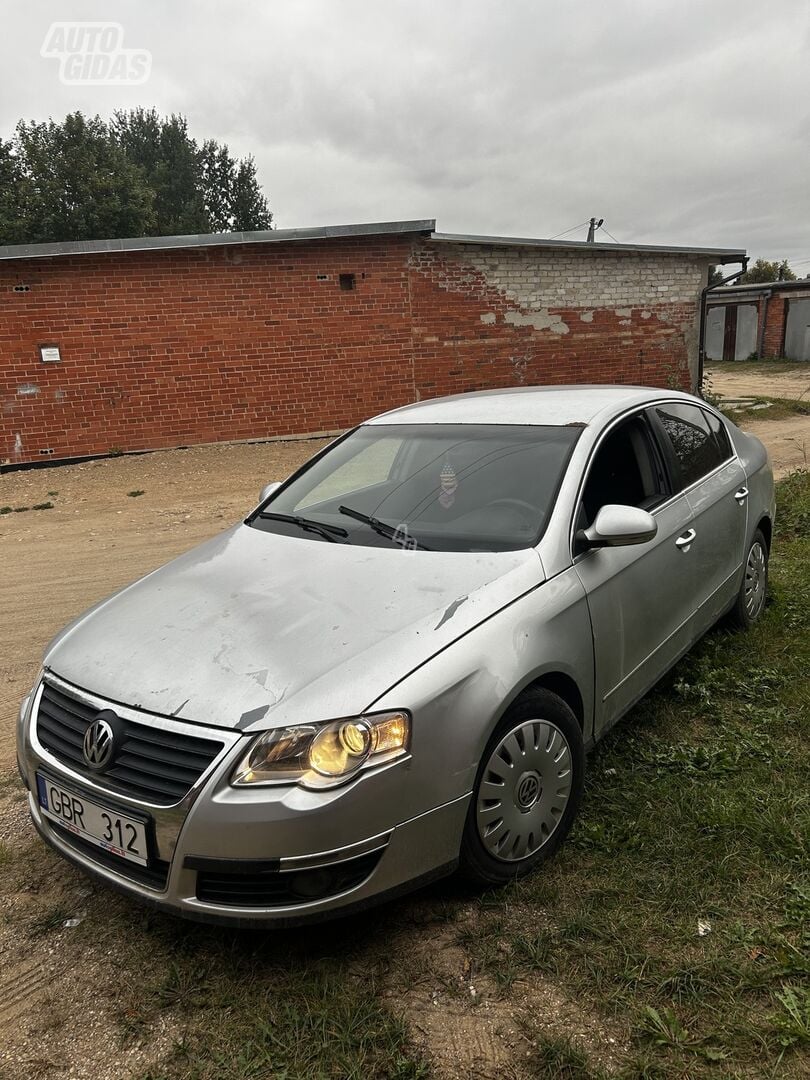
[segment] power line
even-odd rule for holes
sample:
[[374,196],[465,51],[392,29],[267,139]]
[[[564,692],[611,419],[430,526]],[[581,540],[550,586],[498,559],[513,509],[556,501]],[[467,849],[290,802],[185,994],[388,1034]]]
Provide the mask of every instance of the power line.
[[609,231],[603,224],[602,226],[602,230],[616,243],[620,243]]
[[583,222],[568,229],[549,238],[549,240],[557,239],[570,233],[575,231],[588,225],[588,221],[587,220]]

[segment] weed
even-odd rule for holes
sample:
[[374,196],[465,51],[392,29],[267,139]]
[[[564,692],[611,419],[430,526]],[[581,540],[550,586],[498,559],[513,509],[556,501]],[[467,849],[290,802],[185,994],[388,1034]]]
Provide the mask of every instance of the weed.
[[19,513],[26,512],[30,510],[45,510],[53,508],[54,504],[49,501],[41,503],[35,504],[31,506],[24,506],[14,507],[8,506],[0,507],[0,514]]
[[548,1080],[601,1080],[606,1074],[601,1070],[593,1071],[584,1052],[566,1038],[539,1037],[535,1040],[536,1048],[531,1054],[529,1061],[532,1068],[532,1075]]
[[31,938],[41,937],[61,928],[66,920],[71,917],[71,911],[57,904],[52,908],[43,912],[30,922],[28,926],[28,933]]
[[785,985],[780,992],[776,993],[775,997],[781,1008],[772,1018],[776,1042],[781,1047],[780,1060],[786,1051],[801,1047],[810,1046],[810,986],[794,987]]
[[137,497],[142,496],[146,492],[143,490],[136,490],[138,489],[127,492],[128,497]]

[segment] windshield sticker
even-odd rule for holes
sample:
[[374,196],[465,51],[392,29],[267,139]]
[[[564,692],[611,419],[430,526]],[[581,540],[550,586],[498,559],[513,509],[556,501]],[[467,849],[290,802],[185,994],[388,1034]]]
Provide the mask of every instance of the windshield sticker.
[[401,547],[404,552],[412,552],[417,550],[418,544],[415,538],[410,535],[407,523],[399,523],[392,536],[392,540]]
[[449,509],[453,504],[455,500],[455,494],[458,487],[458,481],[456,473],[449,461],[446,460],[440,474],[440,487],[439,502],[444,509]]

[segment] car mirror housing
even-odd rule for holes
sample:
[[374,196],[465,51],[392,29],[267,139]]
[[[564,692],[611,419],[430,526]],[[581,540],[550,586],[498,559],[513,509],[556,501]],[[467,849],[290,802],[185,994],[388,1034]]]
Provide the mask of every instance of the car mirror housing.
[[653,539],[657,532],[657,523],[651,514],[640,508],[625,505],[607,504],[599,510],[592,525],[579,533],[579,538],[589,547],[611,547],[626,546],[645,543]]
[[272,482],[265,485],[261,490],[259,498],[259,503],[262,503],[281,486],[281,482]]

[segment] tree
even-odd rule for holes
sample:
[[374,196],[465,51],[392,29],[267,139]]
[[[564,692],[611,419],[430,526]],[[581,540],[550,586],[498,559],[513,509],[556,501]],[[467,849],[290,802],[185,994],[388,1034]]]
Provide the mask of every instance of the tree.
[[233,184],[230,208],[231,212],[231,225],[234,230],[245,231],[270,228],[273,219],[257,179],[254,160],[250,157],[239,162]]
[[754,263],[738,281],[742,284],[764,283],[784,280],[791,281],[796,279],[796,275],[789,266],[787,260],[770,262],[759,257]]
[[11,142],[6,142],[0,138],[0,237],[6,238],[3,242],[11,244],[24,242],[20,203],[22,192],[22,177],[19,160]]
[[109,123],[74,112],[61,123],[20,122],[10,143],[0,139],[0,244],[268,229],[273,218],[257,180],[254,159],[234,160],[226,146],[208,139],[200,147],[189,134],[184,116],[161,117],[155,110],[140,109],[116,113]]
[[63,124],[19,121],[12,144],[15,163],[8,187],[0,181],[0,204],[10,205],[12,217],[0,219],[0,243],[80,240],[87,238],[144,235],[152,231],[155,222],[154,197],[139,169],[127,161],[126,156],[109,141],[106,125],[97,117],[87,120],[78,112],[67,116]]
[[212,231],[200,182],[199,152],[195,141],[189,137],[185,118],[176,115],[163,119],[154,111],[140,108],[128,112],[116,112],[110,126],[111,136],[130,162],[141,168],[155,196],[156,219],[154,235],[179,235],[200,233]]
[[713,265],[709,267],[708,281],[707,283],[709,287],[713,287],[719,285],[723,278],[723,273],[719,267]]

